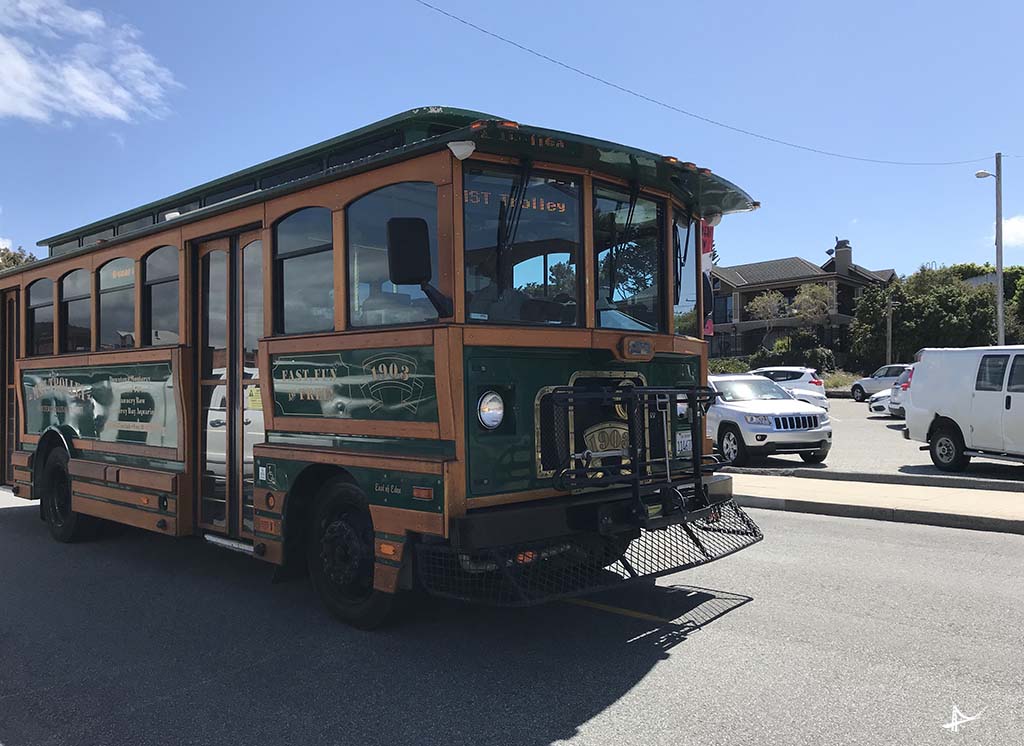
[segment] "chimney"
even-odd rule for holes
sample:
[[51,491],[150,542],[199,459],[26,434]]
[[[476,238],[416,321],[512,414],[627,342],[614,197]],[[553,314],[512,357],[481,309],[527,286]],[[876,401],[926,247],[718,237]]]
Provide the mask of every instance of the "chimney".
[[849,275],[852,263],[852,248],[848,239],[839,239],[837,236],[834,251],[834,270],[837,274],[844,275]]

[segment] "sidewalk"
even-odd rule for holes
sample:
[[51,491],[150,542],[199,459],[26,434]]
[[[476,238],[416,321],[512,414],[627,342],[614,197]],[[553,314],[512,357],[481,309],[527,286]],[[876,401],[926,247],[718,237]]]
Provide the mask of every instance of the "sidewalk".
[[962,488],[809,479],[798,477],[732,474],[734,494],[739,505],[749,507],[970,529],[1024,534],[1024,495],[1003,491]]

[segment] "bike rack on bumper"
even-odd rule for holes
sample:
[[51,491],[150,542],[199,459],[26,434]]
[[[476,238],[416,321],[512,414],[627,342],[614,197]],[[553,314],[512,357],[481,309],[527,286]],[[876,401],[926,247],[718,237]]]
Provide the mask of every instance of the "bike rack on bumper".
[[[702,455],[704,415],[716,392],[706,387],[678,388],[637,386],[599,387],[565,386],[551,391],[548,427],[556,434],[567,433],[550,448],[560,466],[553,473],[553,485],[572,494],[528,504],[476,511],[455,522],[450,543],[420,543],[416,551],[417,576],[425,589],[435,595],[501,606],[525,606],[604,589],[647,578],[655,578],[715,561],[762,540],[762,532],[729,495],[715,494],[726,478],[710,476],[717,466]],[[626,436],[621,448],[589,449],[575,433],[588,423],[587,413],[599,418],[617,410]],[[686,412],[693,452],[683,459],[673,455],[672,422]]]

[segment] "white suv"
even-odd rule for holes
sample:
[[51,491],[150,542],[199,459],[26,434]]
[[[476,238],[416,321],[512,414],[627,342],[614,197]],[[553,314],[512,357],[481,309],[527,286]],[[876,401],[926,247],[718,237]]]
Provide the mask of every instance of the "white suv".
[[823,463],[831,447],[832,431],[828,413],[820,408],[797,399],[772,381],[759,375],[709,375],[709,385],[719,393],[707,414],[708,435],[716,441],[720,454],[733,465],[743,465],[752,458],[776,454],[797,453],[807,463]]
[[792,366],[777,366],[775,367],[765,367],[750,371],[750,374],[763,376],[772,380],[792,394],[796,398],[829,411],[829,403],[824,391],[823,382],[816,371],[811,368]]

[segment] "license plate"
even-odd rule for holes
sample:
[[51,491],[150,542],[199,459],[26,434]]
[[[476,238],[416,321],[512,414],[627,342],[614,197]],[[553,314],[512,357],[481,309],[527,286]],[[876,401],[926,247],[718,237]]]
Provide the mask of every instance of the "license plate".
[[692,452],[692,434],[689,432],[677,432],[675,438],[675,446],[677,456],[690,455]]

